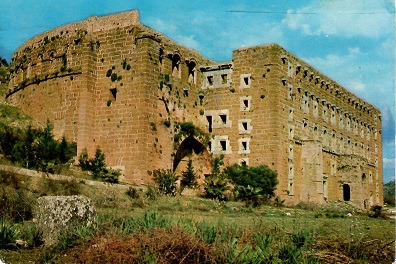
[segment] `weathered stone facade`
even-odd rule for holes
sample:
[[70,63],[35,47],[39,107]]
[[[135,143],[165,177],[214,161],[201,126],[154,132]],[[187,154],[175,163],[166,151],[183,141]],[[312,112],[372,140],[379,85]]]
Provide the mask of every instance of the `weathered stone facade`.
[[[85,148],[92,154],[98,145],[105,152],[107,165],[124,170],[124,182],[149,183],[150,171],[156,168],[183,169],[188,158],[192,155],[194,166],[203,180],[204,175],[210,172],[210,155],[225,155],[225,164],[244,163],[253,166],[265,164],[279,172],[277,194],[291,203],[302,201],[320,203],[339,200],[348,200],[360,207],[382,203],[382,182],[381,115],[379,110],[353,94],[276,44],[272,44],[234,50],[232,62],[218,63],[205,58],[197,52],[182,46],[139,23],[138,10],[99,18],[93,17],[87,20],[57,28],[35,37],[24,44],[14,54],[11,65],[11,78],[7,99],[43,123],[48,119],[54,124],[56,134],[77,142],[79,153]],[[180,136],[180,124],[190,122],[211,136],[206,140],[203,132],[200,137]]]

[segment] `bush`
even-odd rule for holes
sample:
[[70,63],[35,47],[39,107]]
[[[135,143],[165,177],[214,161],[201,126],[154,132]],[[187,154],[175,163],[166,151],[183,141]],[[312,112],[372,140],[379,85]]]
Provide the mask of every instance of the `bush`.
[[24,167],[37,169],[50,172],[53,172],[54,166],[67,163],[76,155],[76,143],[68,143],[64,136],[60,142],[56,141],[52,134],[52,127],[51,123],[47,121],[46,127],[43,129],[35,129],[29,126],[25,131],[12,128],[3,124],[0,128],[0,150],[4,155],[7,158],[14,162],[20,163]]
[[204,189],[205,191],[205,198],[213,199],[217,199],[218,200],[223,201],[227,200],[226,191],[229,190],[229,185],[228,180],[223,178],[219,176],[210,176],[205,179]]
[[157,169],[152,172],[153,178],[153,179],[157,185],[158,189],[162,194],[175,196],[176,194],[176,182],[177,178],[175,173],[174,172],[170,170],[161,169]]
[[236,164],[227,167],[223,172],[224,177],[228,177],[236,187],[234,190],[236,191],[236,197],[242,200],[249,201],[257,203],[260,198],[269,199],[274,196],[274,191],[278,182],[277,177],[277,173],[273,171],[266,166],[250,167],[243,165],[243,166]]
[[111,168],[108,169],[105,162],[105,156],[100,147],[97,147],[94,158],[90,159],[88,157],[87,151],[85,148],[82,152],[79,157],[79,165],[82,170],[92,172],[94,179],[99,179],[105,182],[114,183],[118,183],[121,173],[119,170],[115,170]]

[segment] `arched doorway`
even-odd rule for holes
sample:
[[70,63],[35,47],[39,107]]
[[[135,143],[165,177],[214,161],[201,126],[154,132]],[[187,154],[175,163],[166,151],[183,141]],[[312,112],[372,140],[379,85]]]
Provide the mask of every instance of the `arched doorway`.
[[182,175],[182,172],[186,171],[187,165],[189,160],[191,159],[195,174],[196,174],[198,183],[201,184],[203,183],[205,178],[204,175],[209,174],[211,170],[210,155],[205,146],[195,138],[193,136],[189,136],[183,140],[178,149],[174,158],[173,165],[173,169],[177,175]]
[[343,197],[344,201],[350,201],[350,188],[349,184],[343,184]]

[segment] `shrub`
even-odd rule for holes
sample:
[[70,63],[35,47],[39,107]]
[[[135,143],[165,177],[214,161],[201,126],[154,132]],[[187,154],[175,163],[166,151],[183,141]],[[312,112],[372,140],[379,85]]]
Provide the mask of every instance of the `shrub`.
[[114,183],[118,183],[121,173],[119,170],[115,170],[111,168],[108,169],[105,162],[105,156],[100,147],[97,147],[94,158],[89,159],[86,149],[83,150],[79,157],[79,165],[81,169],[87,171],[91,171],[94,179],[99,179],[105,182]]
[[153,178],[153,179],[157,185],[158,189],[162,194],[175,196],[176,194],[176,180],[177,180],[176,176],[174,172],[170,170],[161,169],[157,169],[152,172]]
[[243,165],[233,164],[235,165],[228,166],[223,172],[224,176],[230,179],[235,186],[238,187],[234,189],[240,192],[241,188],[237,186],[242,186],[245,188],[243,192],[238,193],[237,197],[243,200],[248,200],[255,201],[259,198],[269,199],[274,196],[274,191],[278,182],[277,179],[277,173],[273,171],[266,166],[250,167]]
[[45,129],[35,129],[29,126],[25,131],[21,130],[15,130],[10,127],[6,127],[9,131],[5,132],[0,128],[0,151],[3,152],[6,157],[12,161],[17,162],[28,168],[34,168],[49,172],[53,172],[54,166],[67,163],[72,158],[76,155],[76,143],[68,143],[64,136],[60,142],[54,139],[52,132],[53,127],[48,120]]
[[129,188],[126,192],[127,196],[128,196],[133,199],[137,199],[140,198],[140,194],[138,189],[134,187],[129,187]]
[[218,200],[223,201],[227,200],[226,191],[229,190],[229,186],[228,180],[219,176],[210,176],[205,179],[204,187],[205,193],[205,198],[213,199],[217,199]]
[[112,73],[111,76],[111,81],[114,82],[117,80],[117,74],[116,73]]

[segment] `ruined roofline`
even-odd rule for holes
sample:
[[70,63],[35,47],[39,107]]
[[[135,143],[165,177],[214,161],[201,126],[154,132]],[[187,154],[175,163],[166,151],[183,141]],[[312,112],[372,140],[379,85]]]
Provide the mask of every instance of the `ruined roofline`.
[[108,30],[113,28],[130,26],[133,25],[140,25],[139,16],[139,12],[140,11],[136,10],[129,11],[101,16],[91,16],[85,20],[69,23],[49,30],[39,34],[31,38],[16,49],[13,55],[13,58],[17,56],[19,52],[23,52],[24,49],[30,46],[38,45],[40,41],[47,37],[48,38],[56,37],[60,35],[66,35],[66,31],[69,35],[76,34],[80,31],[92,32],[96,32],[104,30]]
[[324,74],[308,63],[301,59],[278,44],[276,43],[267,43],[269,44],[258,45],[246,47],[242,47],[234,50],[234,52],[240,52],[264,48],[277,48],[282,50],[282,54],[278,54],[287,59],[292,59],[298,63],[302,70],[305,68],[315,76],[319,76],[320,80],[324,80],[328,82],[328,83],[332,83],[335,89],[339,89],[354,101],[356,102],[360,102],[360,104],[366,106],[367,108],[371,108],[377,113],[375,114],[381,115],[381,112],[378,107],[375,106],[358,96],[352,92],[348,89],[338,83],[338,82]]

